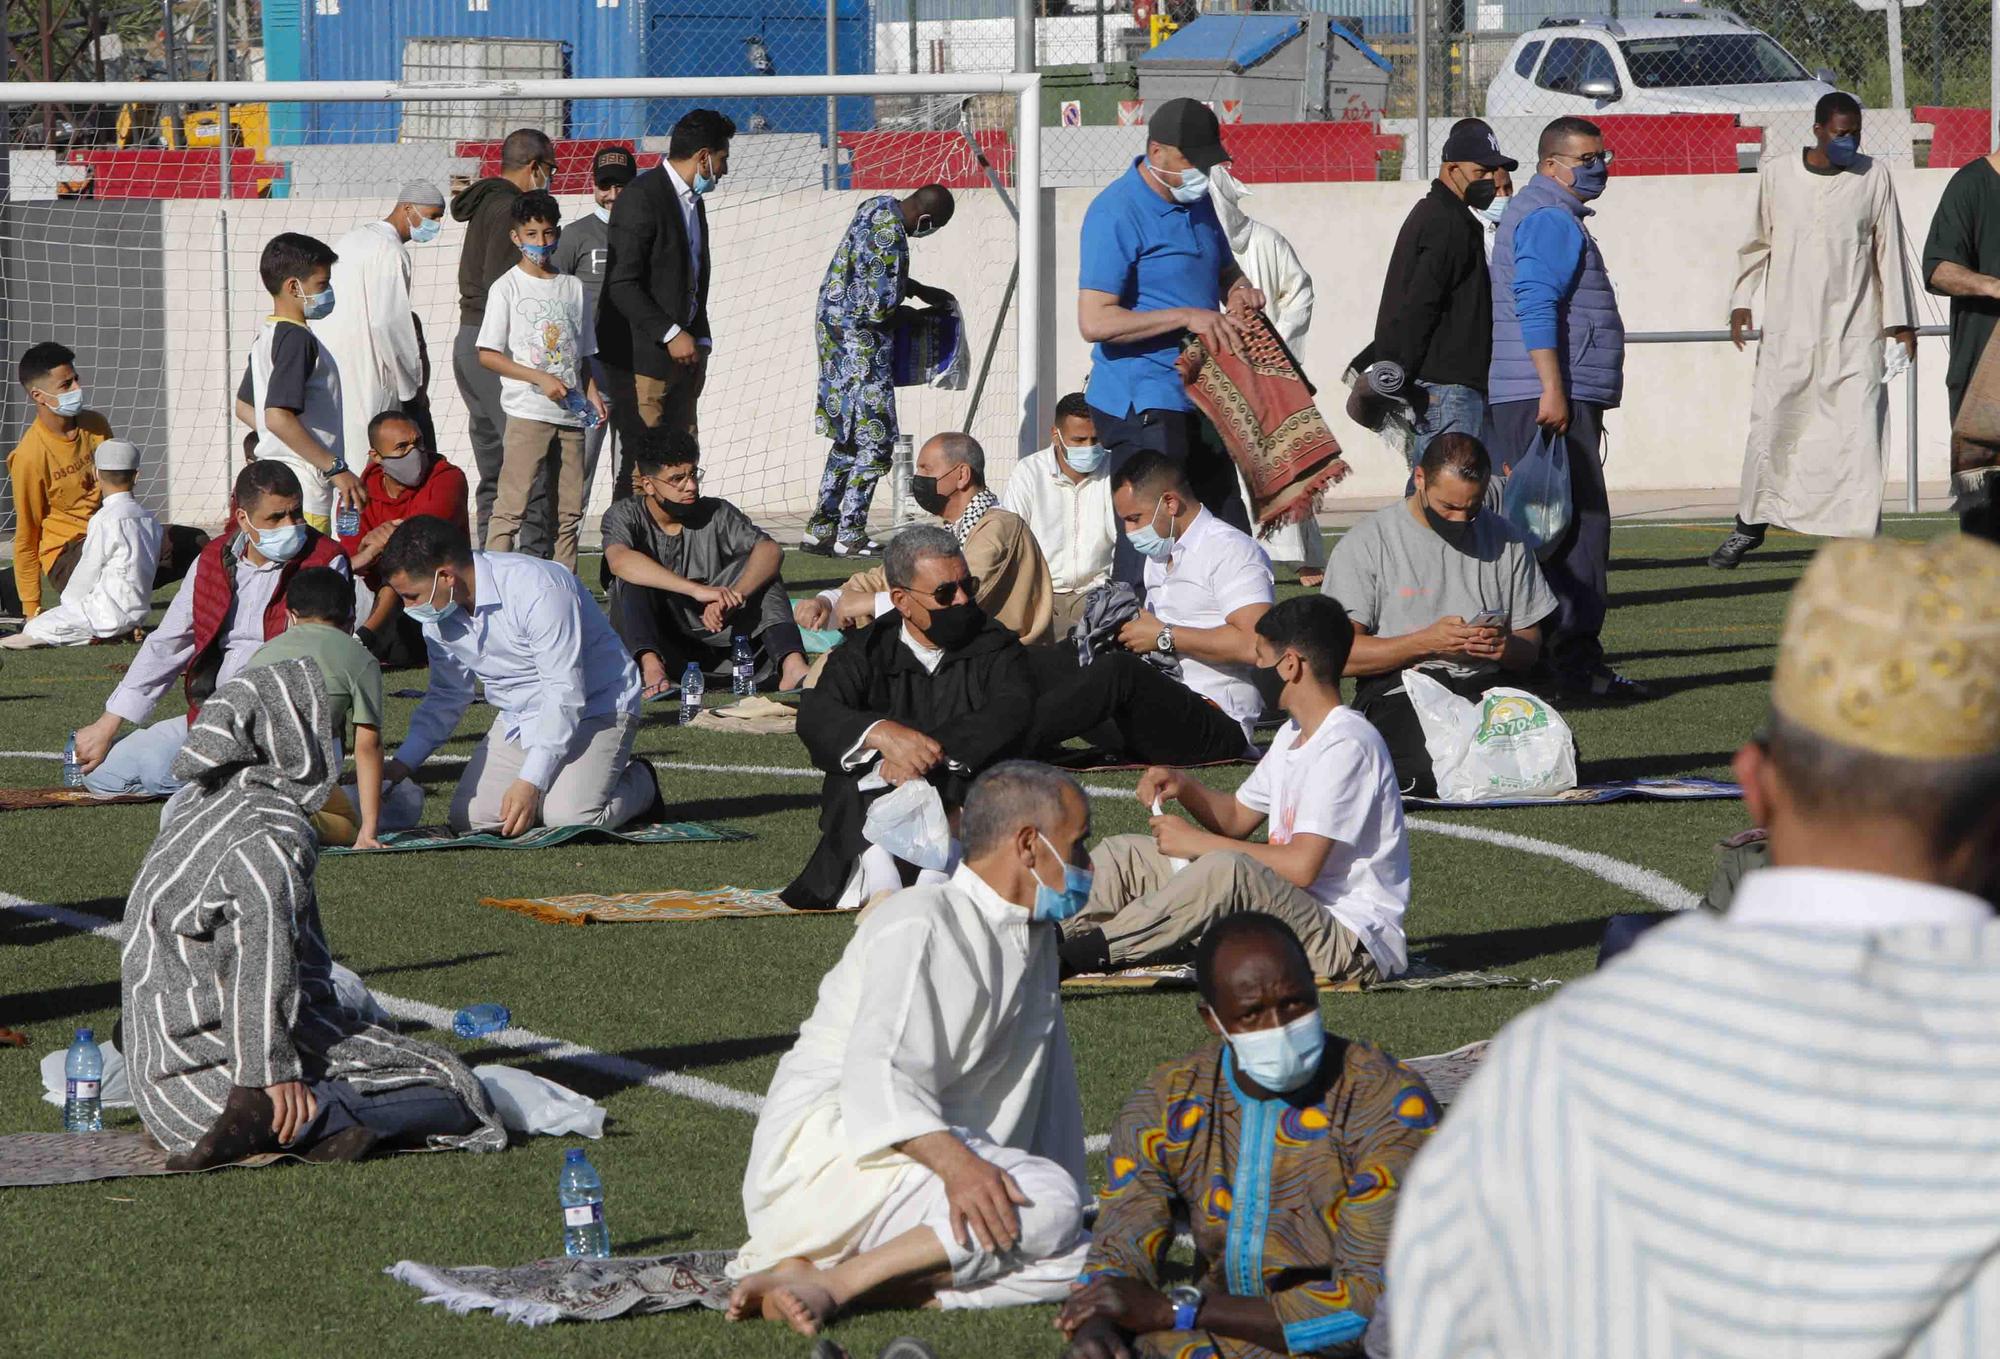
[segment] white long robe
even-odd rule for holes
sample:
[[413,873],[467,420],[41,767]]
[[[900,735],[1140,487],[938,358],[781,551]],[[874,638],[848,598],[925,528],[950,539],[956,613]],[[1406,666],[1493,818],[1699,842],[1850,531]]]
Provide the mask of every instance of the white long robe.
[[1739,252],[1740,269],[1730,308],[1751,308],[1760,283],[1764,290],[1760,343],[1738,513],[1746,523],[1772,524],[1815,535],[1869,538],[1877,529],[1885,480],[1887,418],[1882,331],[1912,324],[1913,302],[1895,190],[1886,165],[1864,156],[1841,175],[1814,175],[1795,152],[1765,157],[1760,168],[1758,202],[1750,236]]
[[80,558],[62,593],[62,602],[30,619],[23,630],[41,644],[53,646],[83,645],[95,639],[127,636],[143,622],[150,608],[162,537],[161,524],[130,492],[109,492],[89,521]]
[[796,1256],[829,1268],[852,1253],[876,1217],[932,1172],[893,1147],[924,1134],[952,1130],[1055,1162],[1081,1187],[1086,1183],[1082,1115],[1069,1043],[1059,1004],[1057,934],[999,896],[969,868],[961,865],[946,884],[908,889],[868,913],[820,988],[815,1009],[773,1077],[754,1135],[743,1194],[750,1239],[729,1268],[737,1278]]
[[369,446],[365,430],[374,416],[417,395],[423,379],[423,353],[413,317],[411,294],[412,266],[407,249],[393,226],[377,219],[350,230],[333,244],[338,258],[330,273],[336,304],[329,316],[311,323],[311,329],[333,353],[340,373],[344,438],[347,459],[357,467]]

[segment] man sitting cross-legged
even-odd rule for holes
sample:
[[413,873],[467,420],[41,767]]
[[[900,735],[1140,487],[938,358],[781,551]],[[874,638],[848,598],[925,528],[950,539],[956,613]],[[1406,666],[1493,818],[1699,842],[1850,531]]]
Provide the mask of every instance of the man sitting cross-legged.
[[[1286,599],[1257,622],[1258,663],[1278,674],[1281,705],[1290,717],[1257,767],[1235,794],[1217,791],[1176,770],[1153,767],[1139,781],[1141,803],[1179,802],[1199,824],[1155,812],[1151,834],[1108,837],[1094,852],[1095,884],[1087,911],[1065,926],[1065,970],[1082,973],[1185,960],[1204,930],[1219,918],[1252,910],[1283,918],[1299,936],[1318,975],[1336,981],[1369,981],[1401,974],[1407,959],[1403,919],[1409,897],[1410,863],[1402,807],[1387,749],[1375,729],[1340,701],[1339,680],[1353,635],[1338,605],[1320,595]],[[1268,821],[1268,844],[1251,843],[1247,837]]]
[[[1156,452],[1141,452],[1130,457],[1112,477],[1113,506],[1131,543],[1144,557],[1144,608],[1120,628],[1119,647],[1081,666],[1074,645],[1033,656],[1040,698],[1030,750],[1047,752],[1075,735],[1111,740],[1131,759],[1170,765],[1192,765],[1243,756],[1264,703],[1254,681],[1255,624],[1275,600],[1270,560],[1253,539],[1202,508],[1180,463]],[[1179,679],[1142,657],[1149,652],[1178,663]]]
[[382,555],[380,571],[424,630],[430,660],[429,689],[410,721],[406,739],[383,773],[391,784],[409,777],[452,734],[470,705],[476,679],[496,716],[461,778],[451,806],[450,823],[455,831],[493,831],[515,838],[538,825],[622,826],[650,807],[659,795],[652,769],[631,755],[640,712],[639,673],[602,612],[574,572],[559,564],[518,554],[473,552],[464,529],[421,515],[398,527]]
[[0,640],[0,648],[27,649],[43,646],[71,646],[130,638],[150,609],[161,553],[162,527],[132,494],[138,475],[140,450],[128,440],[108,439],[97,444],[91,457],[102,505],[90,516],[79,555],[63,552],[71,568],[63,586],[61,603],[34,614],[20,633]]
[[973,783],[962,812],[964,860],[947,883],[901,891],[863,918],[771,1084],[755,1130],[743,1192],[749,1239],[728,1269],[740,1282],[730,1302],[733,1320],[760,1315],[812,1335],[839,1310],[860,1306],[984,1308],[1060,1301],[1083,1262],[1081,1199],[1085,1168],[1081,1107],[1058,995],[1054,932],[1036,925],[1074,911],[1087,884],[1083,860],[1090,810],[1079,786],[1047,766],[1017,761],[997,765]]
[[731,502],[700,495],[700,452],[694,436],[678,425],[637,426],[634,455],[640,493],[614,501],[601,523],[605,561],[614,578],[606,604],[616,629],[639,664],[647,698],[666,692],[692,661],[710,676],[729,673],[735,635],[752,637],[760,657],[758,680],[790,690],[802,684],[808,668],[781,576],[782,550]]
[[[1383,1265],[1403,1177],[1438,1123],[1438,1108],[1422,1077],[1368,1043],[1329,1036],[1323,1028],[1312,964],[1289,926],[1271,916],[1248,914],[1221,919],[1204,933],[1197,952],[1198,1013],[1214,1039],[1199,1051],[1161,1066],[1126,1103],[1110,1135],[1106,1182],[1085,1271],[1055,1323],[1071,1338],[1063,1359],[1142,1359],[1194,1355],[1233,1359],[1355,1353],[1383,1300]],[[1168,1255],[1180,1223],[1193,1235],[1201,1272],[1191,1285],[1163,1287]]]
[[972,599],[975,583],[953,536],[944,529],[916,525],[897,534],[885,554],[885,574],[894,609],[832,653],[823,675],[801,702],[796,732],[823,773],[820,843],[802,872],[781,894],[795,909],[827,909],[849,896],[866,899],[897,882],[866,881],[857,872],[868,846],[863,834],[866,805],[887,788],[918,778],[933,783],[948,809],[958,806],[972,777],[993,762],[1022,751],[1035,697],[1022,645],[1013,633],[984,614]]

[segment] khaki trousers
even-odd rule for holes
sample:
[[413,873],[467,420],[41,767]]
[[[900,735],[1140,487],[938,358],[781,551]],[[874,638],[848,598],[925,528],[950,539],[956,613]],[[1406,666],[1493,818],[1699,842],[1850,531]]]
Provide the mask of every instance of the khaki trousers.
[[1063,927],[1068,934],[1095,927],[1104,934],[1113,968],[1190,962],[1202,932],[1213,922],[1235,912],[1258,911],[1284,920],[1299,937],[1318,977],[1335,982],[1367,982],[1380,977],[1374,961],[1355,935],[1320,902],[1245,852],[1221,850],[1204,855],[1178,870],[1149,834],[1107,836],[1092,852],[1094,883],[1087,908]]
[[601,371],[618,438],[618,462],[614,469],[613,490],[614,498],[632,494],[632,459],[640,431],[668,423],[685,429],[691,436],[697,434],[697,402],[705,383],[708,355],[704,352],[701,363],[690,368],[673,364],[667,377],[657,378],[603,365]]
[[1071,631],[1082,618],[1084,605],[1089,595],[1088,591],[1063,592],[1058,590],[1052,594],[1053,620],[1051,634],[1052,641],[1057,644],[1067,644]]
[[584,435],[580,427],[566,426],[508,415],[504,437],[500,483],[484,546],[487,551],[512,551],[533,490],[547,458],[553,454],[559,459],[558,467],[553,560],[574,572],[576,568],[579,536],[584,507]]
[[[542,799],[540,825],[592,825],[615,829],[630,822],[650,806],[657,790],[651,768],[630,756],[640,721],[635,714],[622,713],[580,720],[563,760]],[[457,832],[498,830],[502,798],[525,764],[526,750],[503,737],[496,726],[478,746],[457,786],[450,812],[450,825]]]

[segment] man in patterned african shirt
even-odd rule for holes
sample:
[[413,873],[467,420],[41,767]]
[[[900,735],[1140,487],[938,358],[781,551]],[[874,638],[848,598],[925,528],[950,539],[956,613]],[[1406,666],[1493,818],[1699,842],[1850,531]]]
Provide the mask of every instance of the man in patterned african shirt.
[[823,472],[816,509],[799,544],[803,550],[849,558],[880,551],[867,534],[867,516],[875,484],[888,468],[898,430],[895,398],[892,314],[909,297],[933,306],[948,306],[950,295],[908,278],[909,240],[929,235],[949,223],[955,207],[950,191],[932,183],[900,200],[885,194],[867,200],[857,210],[823,279],[816,310],[818,368],[815,431],[833,442]]
[[[1356,1354],[1383,1295],[1383,1268],[1397,1197],[1408,1166],[1438,1123],[1438,1108],[1422,1078],[1376,1047],[1323,1032],[1311,965],[1295,934],[1276,917],[1250,913],[1225,917],[1204,934],[1197,956],[1198,1011],[1220,1040],[1158,1069],[1124,1107],[1110,1139],[1107,1181],[1084,1274],[1055,1322],[1071,1339],[1063,1359],[1273,1359],[1286,1355]],[[1197,1248],[1195,1279],[1168,1289],[1163,1274],[1179,1216],[1186,1218]]]

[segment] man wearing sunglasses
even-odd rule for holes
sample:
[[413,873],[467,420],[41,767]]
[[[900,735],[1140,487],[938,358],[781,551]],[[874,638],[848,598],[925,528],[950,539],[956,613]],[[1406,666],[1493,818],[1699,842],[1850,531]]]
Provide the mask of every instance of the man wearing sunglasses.
[[805,691],[796,731],[822,772],[821,841],[804,870],[780,895],[795,909],[832,909],[855,887],[866,842],[862,829],[867,805],[890,788],[919,778],[933,783],[949,811],[961,805],[973,778],[990,765],[1023,752],[1036,701],[1025,650],[1015,634],[985,614],[975,601],[981,587],[952,533],[937,526],[916,526],[902,530],[888,545],[883,570],[892,609],[832,652],[818,686]]
[[1603,256],[1585,222],[1606,186],[1612,160],[1597,124],[1569,115],[1548,123],[1540,136],[1536,175],[1514,195],[1497,229],[1492,256],[1493,345],[1488,384],[1494,460],[1505,468],[1519,462],[1542,439],[1566,440],[1573,505],[1571,527],[1541,554],[1544,573],[1559,602],[1548,660],[1556,680],[1569,695],[1617,700],[1645,699],[1649,691],[1607,666],[1600,636],[1607,606],[1610,517],[1601,458],[1603,413],[1621,404],[1624,327]]

